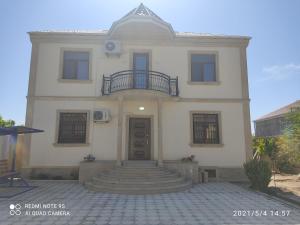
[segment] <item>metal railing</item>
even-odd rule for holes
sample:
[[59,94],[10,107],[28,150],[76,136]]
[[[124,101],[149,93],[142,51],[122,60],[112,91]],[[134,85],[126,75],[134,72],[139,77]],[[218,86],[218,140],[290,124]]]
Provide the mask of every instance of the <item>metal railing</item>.
[[134,89],[143,89],[159,91],[168,94],[172,96],[178,96],[179,92],[178,87],[178,77],[173,78],[163,73],[155,71],[135,70],[126,70],[124,71],[120,71],[113,74],[107,77],[103,75],[102,90],[102,95],[108,95],[115,92],[123,90]]

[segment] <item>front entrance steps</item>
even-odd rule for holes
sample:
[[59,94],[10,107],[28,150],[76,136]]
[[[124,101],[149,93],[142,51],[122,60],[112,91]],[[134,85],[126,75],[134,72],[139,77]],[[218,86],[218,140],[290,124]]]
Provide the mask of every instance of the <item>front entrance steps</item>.
[[185,190],[191,187],[192,183],[186,180],[178,175],[174,173],[169,171],[162,167],[158,167],[156,161],[124,161],[123,166],[117,167],[108,172],[104,172],[95,177],[90,181],[85,184],[87,188],[94,191],[111,193],[126,194],[155,194],[177,192]]

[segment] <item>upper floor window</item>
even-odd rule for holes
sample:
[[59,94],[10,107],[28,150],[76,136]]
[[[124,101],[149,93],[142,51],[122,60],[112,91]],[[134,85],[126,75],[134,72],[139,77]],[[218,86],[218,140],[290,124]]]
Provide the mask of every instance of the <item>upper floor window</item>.
[[219,123],[219,113],[192,113],[192,140],[193,144],[220,144]]
[[68,51],[64,51],[63,56],[63,70],[62,79],[66,79],[85,80],[89,80],[89,61],[90,59],[89,52],[84,52]]
[[216,55],[214,54],[191,54],[191,81],[194,82],[213,82],[217,81],[216,78]]
[[87,135],[87,129],[88,125],[87,122],[88,118],[88,114],[87,112],[83,113],[61,112],[59,115],[58,136],[57,143],[62,144],[82,144],[86,143]]

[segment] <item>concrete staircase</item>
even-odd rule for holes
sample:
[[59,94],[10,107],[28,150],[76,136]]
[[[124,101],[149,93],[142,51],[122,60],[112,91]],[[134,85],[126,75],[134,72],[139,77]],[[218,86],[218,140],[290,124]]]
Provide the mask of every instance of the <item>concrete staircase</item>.
[[102,173],[98,176],[93,178],[90,182],[86,182],[86,187],[90,190],[101,192],[124,194],[153,194],[164,193],[177,192],[182,191],[188,189],[192,185],[190,181],[186,181],[184,178],[161,167],[158,167],[156,161],[124,161],[122,166],[114,169],[108,172]]

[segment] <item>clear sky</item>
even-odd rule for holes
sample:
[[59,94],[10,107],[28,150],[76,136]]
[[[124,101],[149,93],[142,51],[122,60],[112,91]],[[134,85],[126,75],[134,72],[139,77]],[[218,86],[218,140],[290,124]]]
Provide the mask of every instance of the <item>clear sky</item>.
[[[263,115],[300,98],[300,0],[182,0],[178,1],[172,0],[144,0],[143,3],[166,21],[172,24],[175,31],[197,32],[219,34],[244,35],[252,37],[248,50],[248,69],[251,104],[251,119],[253,120]],[[0,0],[0,26],[1,30],[0,41],[1,52],[0,57],[0,114],[6,119],[13,119],[19,124],[24,124],[26,105],[26,100],[29,72],[31,45],[27,32],[36,30],[59,29],[109,29],[112,23],[140,4],[141,0],[108,0],[104,1],[99,0]]]

